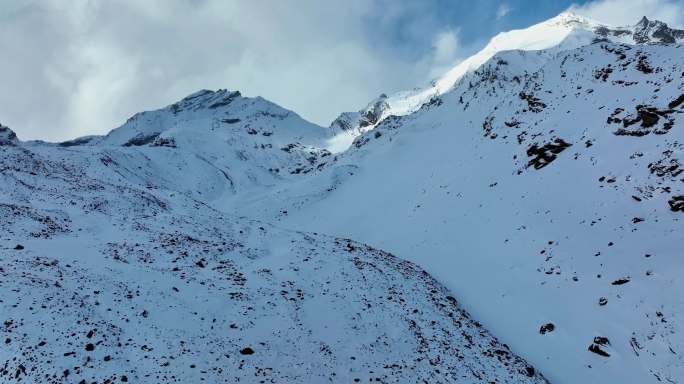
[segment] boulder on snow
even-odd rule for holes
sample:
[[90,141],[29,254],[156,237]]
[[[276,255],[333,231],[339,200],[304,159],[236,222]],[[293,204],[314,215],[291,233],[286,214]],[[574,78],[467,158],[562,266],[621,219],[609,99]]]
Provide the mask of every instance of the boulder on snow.
[[531,158],[528,162],[528,166],[532,166],[538,170],[546,166],[556,159],[558,154],[572,145],[559,138],[557,138],[553,141],[542,145],[536,144],[531,145],[527,150],[527,155]]
[[679,195],[677,196],[673,196],[668,202],[670,209],[674,212],[684,212],[684,195]]

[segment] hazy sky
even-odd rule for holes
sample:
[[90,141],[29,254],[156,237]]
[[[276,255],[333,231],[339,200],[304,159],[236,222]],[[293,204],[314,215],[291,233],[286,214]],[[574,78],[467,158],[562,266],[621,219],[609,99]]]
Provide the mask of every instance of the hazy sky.
[[199,89],[238,89],[248,96],[260,95],[294,111],[314,122],[326,126],[342,111],[357,110],[379,94],[422,86],[483,46],[497,32],[526,26],[549,18],[569,8],[603,22],[615,24],[635,24],[643,14],[682,27],[684,0],[599,0],[595,1],[453,0],[108,0],[0,0],[0,122],[16,131],[21,139],[62,140],[88,134],[104,134],[136,112],[166,106]]

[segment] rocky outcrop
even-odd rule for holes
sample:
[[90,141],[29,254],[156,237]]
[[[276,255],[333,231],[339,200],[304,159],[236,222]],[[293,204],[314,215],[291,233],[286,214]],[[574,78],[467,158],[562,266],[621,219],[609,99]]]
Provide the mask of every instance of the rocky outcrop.
[[18,140],[16,134],[9,128],[0,124],[0,146],[13,146],[17,144]]
[[638,44],[656,43],[673,44],[684,39],[684,30],[670,28],[666,23],[655,20],[650,20],[644,16],[636,25],[633,32],[633,39]]

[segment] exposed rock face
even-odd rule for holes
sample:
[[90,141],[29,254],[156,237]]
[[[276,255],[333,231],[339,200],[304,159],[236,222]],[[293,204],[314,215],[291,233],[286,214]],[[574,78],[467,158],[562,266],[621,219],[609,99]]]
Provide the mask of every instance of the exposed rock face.
[[546,143],[542,145],[534,144],[529,147],[526,152],[530,159],[528,162],[528,166],[532,166],[536,169],[541,169],[553,162],[561,152],[572,145],[559,138],[555,138],[552,142]]
[[387,101],[387,95],[383,94],[376,99],[369,103],[367,107],[357,112],[346,112],[341,114],[331,125],[331,129],[334,131],[339,131],[348,132],[354,134],[360,134],[371,129],[380,121],[386,117],[384,113],[390,109],[390,107]]
[[668,202],[670,209],[674,212],[683,212],[684,214],[684,195],[680,195],[676,196],[673,196]]
[[670,28],[667,24],[656,20],[650,20],[645,17],[643,17],[636,25],[633,32],[633,39],[638,44],[655,43],[672,44],[684,39],[684,30]]
[[0,124],[0,146],[13,146],[17,144],[18,140],[16,134],[9,128]]

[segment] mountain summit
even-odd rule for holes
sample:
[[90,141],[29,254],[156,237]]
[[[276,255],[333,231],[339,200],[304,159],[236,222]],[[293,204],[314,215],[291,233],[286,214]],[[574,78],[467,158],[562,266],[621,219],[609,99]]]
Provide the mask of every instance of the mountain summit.
[[523,29],[500,33],[492,38],[482,50],[458,64],[444,75],[432,82],[432,86],[414,91],[401,92],[388,97],[384,95],[373,101],[361,111],[344,113],[331,124],[331,128],[336,131],[343,131],[355,135],[371,129],[380,121],[389,115],[403,116],[414,112],[434,98],[439,96],[450,90],[467,74],[479,68],[497,53],[510,50],[537,51],[543,50],[548,58],[561,51],[579,47],[595,41],[607,39],[616,43],[635,44],[673,44],[684,40],[684,30],[672,29],[662,22],[649,20],[645,17],[633,26],[610,26],[578,15],[571,12],[565,12],[553,18]]

